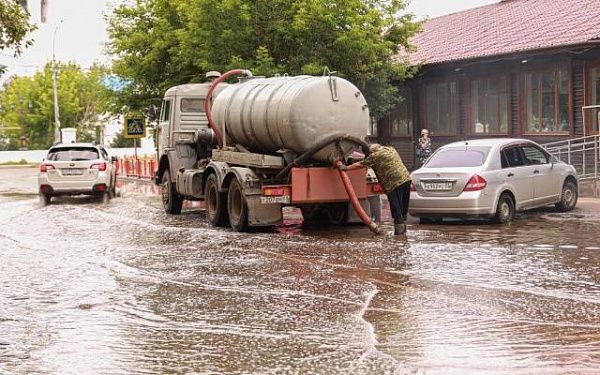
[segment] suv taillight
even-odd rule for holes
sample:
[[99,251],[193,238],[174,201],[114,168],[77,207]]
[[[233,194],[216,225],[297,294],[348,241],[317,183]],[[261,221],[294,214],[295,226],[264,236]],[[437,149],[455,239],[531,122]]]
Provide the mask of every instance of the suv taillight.
[[107,166],[106,167],[106,163],[103,162],[103,163],[92,164],[90,167],[90,169],[95,169],[99,171],[105,171]]
[[40,167],[40,172],[47,172],[48,170],[55,169],[53,165],[45,164],[41,164]]
[[487,181],[482,177],[476,174],[477,175],[473,175],[467,183],[463,191],[478,191],[484,189],[487,185]]

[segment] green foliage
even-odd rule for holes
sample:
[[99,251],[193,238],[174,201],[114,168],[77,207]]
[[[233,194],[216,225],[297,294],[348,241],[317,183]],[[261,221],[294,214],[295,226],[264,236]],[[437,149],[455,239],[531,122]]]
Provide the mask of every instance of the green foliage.
[[420,25],[413,21],[413,14],[404,14],[405,0],[135,0],[117,7],[109,19],[109,38],[108,49],[116,58],[113,68],[116,73],[135,82],[120,94],[120,104],[137,110],[157,101],[168,87],[178,84],[203,80],[203,73],[210,70],[225,71],[232,68],[249,68],[257,75],[292,74],[321,75],[327,67],[353,82],[365,93],[374,117],[382,117],[398,100],[397,83],[414,73],[406,63],[396,58],[400,49],[411,49],[408,39],[419,30]]
[[14,49],[15,57],[21,54],[23,47],[26,47],[32,44],[31,40],[26,39],[28,34],[37,28],[29,23],[29,16],[26,11],[24,11],[17,1],[7,0],[0,0],[0,51],[9,48]]
[[127,148],[134,147],[134,139],[125,138],[123,131],[122,131],[118,133],[117,134],[113,140],[110,145],[113,148]]
[[[0,130],[4,136],[9,138],[8,147],[15,147],[19,143],[14,141],[22,135],[28,136],[28,149],[45,149],[51,146],[54,140],[54,113],[52,77],[52,65],[49,63],[32,77],[14,77],[6,83],[0,94]],[[58,65],[58,98],[61,124],[62,128],[71,127],[77,128],[78,140],[83,141],[90,141],[96,138],[96,127],[102,120],[102,115],[108,110],[112,100],[112,94],[102,83],[101,79],[108,72],[105,68],[97,66],[92,67],[89,71],[84,71],[78,66],[72,63]]]

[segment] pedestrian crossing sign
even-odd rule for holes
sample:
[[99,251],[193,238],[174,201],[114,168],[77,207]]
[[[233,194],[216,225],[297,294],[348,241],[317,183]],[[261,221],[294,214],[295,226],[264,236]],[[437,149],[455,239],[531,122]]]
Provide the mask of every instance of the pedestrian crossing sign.
[[135,139],[144,138],[146,135],[146,125],[144,117],[126,117],[125,120],[124,129],[125,133],[124,134],[124,138],[131,139]]

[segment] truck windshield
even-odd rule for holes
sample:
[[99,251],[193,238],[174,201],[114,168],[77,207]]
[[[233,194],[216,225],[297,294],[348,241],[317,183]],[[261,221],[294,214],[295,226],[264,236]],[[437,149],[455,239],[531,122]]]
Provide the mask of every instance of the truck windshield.
[[99,159],[99,154],[97,149],[89,147],[72,147],[68,148],[59,148],[51,149],[48,155],[47,160],[52,161],[77,161],[94,160]]
[[203,113],[204,111],[205,100],[204,99],[196,98],[182,98],[181,101],[181,106],[180,108],[182,113]]
[[430,168],[435,168],[474,167],[483,165],[490,150],[490,147],[482,146],[464,146],[462,147],[452,147],[444,148],[435,153],[426,163],[423,167]]

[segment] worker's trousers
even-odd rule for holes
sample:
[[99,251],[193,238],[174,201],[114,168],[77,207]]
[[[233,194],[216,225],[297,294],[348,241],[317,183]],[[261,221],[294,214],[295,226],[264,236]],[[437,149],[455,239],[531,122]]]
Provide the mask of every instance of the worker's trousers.
[[389,202],[392,216],[395,224],[403,224],[406,220],[408,211],[410,196],[410,187],[411,181],[407,181],[390,192],[387,195]]

